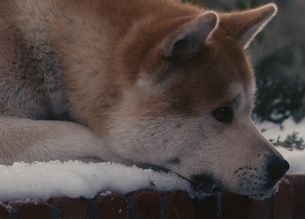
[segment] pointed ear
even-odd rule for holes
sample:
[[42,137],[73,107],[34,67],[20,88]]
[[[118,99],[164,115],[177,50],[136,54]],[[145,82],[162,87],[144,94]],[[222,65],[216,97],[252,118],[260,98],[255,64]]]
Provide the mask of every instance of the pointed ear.
[[239,12],[227,13],[220,15],[220,27],[226,31],[232,38],[234,38],[240,42],[244,49],[247,49],[257,34],[259,34],[272,19],[276,14],[278,9],[275,4],[271,3],[257,8]]
[[214,31],[218,26],[219,21],[219,17],[217,13],[212,11],[204,13],[195,18],[191,21],[183,25],[173,34],[166,39],[162,46],[162,50],[161,50],[163,57],[169,59],[169,58],[180,59],[187,59],[193,56],[199,52],[206,39],[207,41]]

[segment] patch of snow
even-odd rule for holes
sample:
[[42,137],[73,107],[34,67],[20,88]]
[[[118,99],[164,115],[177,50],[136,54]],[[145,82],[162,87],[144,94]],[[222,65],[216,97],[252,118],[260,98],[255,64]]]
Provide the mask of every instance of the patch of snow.
[[135,167],[127,167],[119,164],[109,163],[85,163],[78,161],[71,161],[62,163],[58,161],[50,162],[36,162],[32,164],[22,163],[15,163],[11,166],[0,165],[1,180],[0,181],[0,201],[16,200],[21,199],[39,199],[46,200],[52,197],[59,197],[63,196],[73,198],[80,197],[91,198],[103,191],[105,195],[110,195],[107,191],[118,192],[124,194],[134,191],[144,189],[155,189],[161,191],[167,191],[182,190],[191,192],[191,188],[188,182],[173,174],[160,173],[149,169],[142,169]]
[[304,138],[302,139],[305,139],[305,120],[301,121],[300,123],[296,123],[291,119],[286,119],[280,127],[278,124],[277,124],[269,122],[264,122],[256,125],[261,129],[259,130],[264,130],[262,134],[268,139],[277,139],[279,136],[281,139],[285,139],[288,135],[294,133],[292,132],[296,132],[300,135],[297,136]]

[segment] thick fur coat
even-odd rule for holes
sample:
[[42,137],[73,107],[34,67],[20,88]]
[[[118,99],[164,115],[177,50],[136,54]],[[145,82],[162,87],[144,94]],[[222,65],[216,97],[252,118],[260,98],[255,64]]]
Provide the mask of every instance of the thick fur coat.
[[244,194],[253,194],[269,191],[290,167],[254,126],[250,116],[255,100],[255,77],[245,51],[254,38],[276,14],[277,8],[273,3],[246,11],[227,13],[218,12],[170,0],[2,0],[0,4],[0,114],[0,162],[7,164],[17,161],[51,160],[56,159],[62,160],[77,159],[92,161],[113,161],[128,165],[153,166],[172,171],[191,181],[195,189],[211,191],[221,188]]

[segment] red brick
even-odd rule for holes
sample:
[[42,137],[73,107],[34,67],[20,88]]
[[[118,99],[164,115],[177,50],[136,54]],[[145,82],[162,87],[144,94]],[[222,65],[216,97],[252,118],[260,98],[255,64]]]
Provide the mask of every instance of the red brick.
[[138,192],[134,194],[133,201],[134,199],[134,204],[137,216],[141,219],[156,219],[160,218],[161,199],[161,195],[159,192],[153,191],[141,191],[143,192]]
[[53,198],[50,200],[50,204],[56,207],[60,210],[60,218],[63,219],[87,219],[88,217],[88,200],[84,198]]
[[32,201],[34,202],[25,202],[20,201],[16,202],[10,202],[10,205],[16,210],[18,217],[18,218],[23,219],[51,219],[52,217],[52,210],[51,206],[46,203],[42,202]]
[[194,201],[194,209],[195,219],[218,219],[219,217],[218,205],[216,196],[208,196],[203,199]]
[[223,219],[244,219],[248,217],[247,210],[248,199],[246,196],[242,196],[231,193],[224,193],[223,196],[223,204],[222,209]]
[[304,219],[305,217],[305,176],[301,175],[297,175],[295,176],[291,176],[288,178],[292,184],[293,188],[294,188],[295,204],[295,218],[298,219]]
[[267,198],[269,199],[259,200],[249,199],[248,206],[248,219],[267,219],[271,218],[272,207],[272,203],[271,198]]
[[279,186],[278,192],[274,195],[273,200],[273,217],[277,219],[289,219],[293,218],[294,201],[293,198],[293,189],[291,184],[289,180],[289,178],[287,178],[282,181]]
[[171,219],[191,219],[192,217],[192,201],[189,197],[185,192],[178,191],[173,193],[172,193],[170,197],[170,201],[167,214],[169,216],[166,218]]
[[0,204],[0,219],[9,219],[10,217],[10,213],[8,207],[1,203]]
[[98,213],[98,218],[104,219],[102,218],[122,219],[127,219],[127,202],[124,197],[124,196],[121,195],[116,193],[112,193],[111,195],[107,195],[105,196],[101,195],[97,197]]

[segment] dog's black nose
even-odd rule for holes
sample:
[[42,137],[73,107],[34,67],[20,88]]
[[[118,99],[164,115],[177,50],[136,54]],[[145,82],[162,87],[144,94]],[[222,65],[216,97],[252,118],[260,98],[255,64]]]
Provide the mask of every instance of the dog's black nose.
[[286,172],[288,171],[289,167],[290,167],[288,162],[284,159],[278,156],[271,156],[273,157],[269,157],[267,162],[267,170],[269,177],[269,183],[274,185],[279,179],[283,177]]

